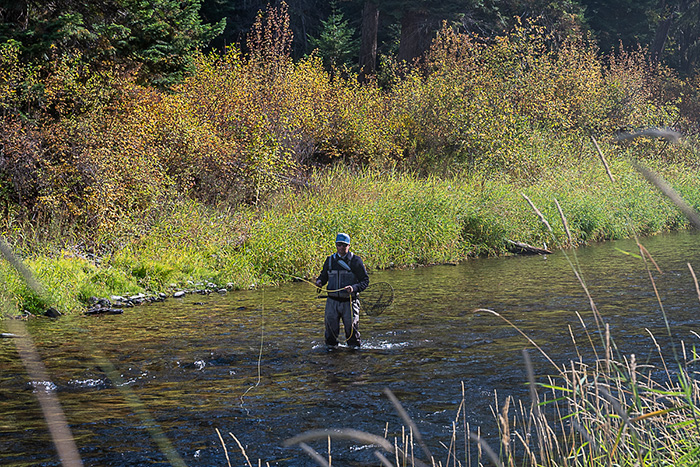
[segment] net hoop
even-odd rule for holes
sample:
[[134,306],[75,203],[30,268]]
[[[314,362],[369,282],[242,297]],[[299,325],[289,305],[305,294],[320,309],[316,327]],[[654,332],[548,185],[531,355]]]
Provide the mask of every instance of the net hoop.
[[358,294],[358,298],[362,309],[367,316],[377,316],[381,314],[392,305],[394,297],[394,288],[387,282],[379,282],[375,283],[372,283],[363,291]]

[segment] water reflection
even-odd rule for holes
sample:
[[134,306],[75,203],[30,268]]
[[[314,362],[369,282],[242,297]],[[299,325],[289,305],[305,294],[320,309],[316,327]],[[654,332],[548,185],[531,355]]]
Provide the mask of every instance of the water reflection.
[[[224,434],[233,464],[241,465],[244,460],[230,432],[242,442],[250,459],[282,465],[316,465],[299,450],[281,447],[283,440],[308,429],[350,427],[381,435],[401,432],[402,422],[381,390],[391,388],[418,425],[434,453],[444,452],[440,440],[447,444],[464,386],[468,422],[489,436],[497,435],[490,406],[510,394],[527,401],[521,349],[532,347],[518,331],[490,313],[473,311],[484,307],[498,312],[530,337],[560,365],[573,358],[594,359],[581,320],[595,343],[601,340],[587,297],[571,272],[569,261],[561,252],[546,257],[517,257],[475,260],[459,265],[374,273],[371,280],[391,282],[397,292],[394,307],[380,316],[362,318],[363,350],[326,350],[323,344],[323,303],[307,283],[289,284],[273,290],[230,293],[226,295],[194,296],[133,308],[120,315],[66,317],[57,321],[37,320],[28,323],[64,407],[86,465],[167,465],[167,461],[145,429],[142,421],[123,395],[125,388],[137,395],[188,465],[228,465],[215,428]],[[584,278],[619,347],[625,353],[636,353],[638,361],[654,361],[659,358],[648,334],[653,333],[663,348],[670,349],[664,319],[642,262],[618,250],[637,252],[633,242],[621,241],[580,249],[569,260],[580,263]],[[0,463],[16,465],[58,465],[30,385],[18,361],[11,341],[0,340]],[[686,233],[643,240],[664,274],[653,273],[676,341],[683,339],[696,344],[695,325],[700,306],[686,263],[699,270],[697,235]],[[333,448],[334,462],[351,465],[374,462],[372,450],[339,441]],[[119,372],[119,383],[108,377],[95,356],[104,354]],[[555,372],[545,358],[531,351],[538,376]],[[315,446],[323,453],[325,442]]]

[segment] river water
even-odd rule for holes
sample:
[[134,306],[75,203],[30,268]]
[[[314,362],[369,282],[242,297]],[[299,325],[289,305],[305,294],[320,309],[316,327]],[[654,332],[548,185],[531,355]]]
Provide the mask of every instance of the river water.
[[[658,354],[649,333],[670,356],[672,343],[698,344],[700,303],[687,263],[700,273],[700,237],[695,233],[679,233],[642,239],[663,273],[653,273],[674,338],[670,338],[643,261],[627,253],[639,253],[634,241],[616,241],[543,256],[521,256],[471,260],[461,264],[370,273],[372,281],[390,281],[396,292],[393,307],[377,317],[362,316],[363,349],[326,351],[323,341],[323,300],[316,299],[313,287],[301,282],[264,290],[198,295],[127,309],[123,315],[83,316],[29,320],[27,326],[52,380],[40,383],[55,388],[85,465],[105,466],[171,465],[159,433],[165,437],[186,465],[225,466],[228,462],[216,429],[223,435],[231,465],[248,465],[232,434],[239,440],[252,464],[317,466],[299,447],[283,447],[284,440],[310,429],[351,428],[390,438],[400,435],[404,423],[382,390],[391,389],[418,427],[436,458],[444,462],[457,410],[464,397],[467,423],[488,438],[498,437],[491,408],[509,395],[528,401],[522,350],[528,347],[538,379],[555,371],[518,330],[528,335],[559,365],[575,358],[594,359],[590,346],[584,343],[578,312],[591,331],[595,326],[588,299],[572,272],[571,262],[577,265],[621,353],[636,354],[638,361],[655,361]],[[60,465],[30,382],[20,362],[12,339],[0,339],[0,465]],[[378,465],[372,448],[349,441],[332,442],[333,465]],[[328,441],[309,443],[325,457]],[[497,312],[515,326],[485,311],[474,312],[483,307]],[[578,350],[572,342],[569,329],[577,338]]]

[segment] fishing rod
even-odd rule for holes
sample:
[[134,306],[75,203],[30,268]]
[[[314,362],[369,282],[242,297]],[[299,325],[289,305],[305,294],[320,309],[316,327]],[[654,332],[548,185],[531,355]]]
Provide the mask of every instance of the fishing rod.
[[[357,299],[360,303],[361,309],[369,316],[377,316],[381,314],[393,304],[394,296],[394,288],[390,283],[382,281],[382,282],[371,283],[366,289],[357,293]],[[325,289],[326,295],[321,295],[323,288],[308,280],[300,277],[285,273],[280,273],[309,284],[316,288],[317,292],[317,298],[328,298],[328,293],[333,293],[345,290],[344,288],[333,290]]]

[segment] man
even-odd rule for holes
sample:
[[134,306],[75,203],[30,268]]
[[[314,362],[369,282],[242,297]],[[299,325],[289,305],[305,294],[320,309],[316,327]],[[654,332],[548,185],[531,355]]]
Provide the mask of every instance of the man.
[[369,284],[369,277],[363,262],[361,258],[349,251],[350,245],[350,235],[343,233],[338,233],[336,239],[336,253],[328,257],[315,284],[320,288],[327,283],[328,296],[325,309],[325,342],[327,346],[332,347],[337,346],[340,333],[340,320],[344,323],[345,341],[350,348],[359,348],[361,344],[359,328],[359,320],[360,304],[357,298],[357,294],[367,288]]

